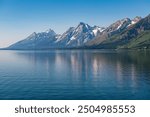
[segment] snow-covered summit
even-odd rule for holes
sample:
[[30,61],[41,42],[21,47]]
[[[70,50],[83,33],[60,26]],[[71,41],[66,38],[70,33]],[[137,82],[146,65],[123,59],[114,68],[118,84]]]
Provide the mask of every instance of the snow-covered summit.
[[81,22],[76,26],[78,27],[73,27],[69,28],[66,32],[62,34],[62,36],[58,39],[59,41],[58,40],[59,45],[63,45],[69,47],[76,47],[84,45],[84,44],[90,40],[94,39],[94,37],[95,37],[99,34],[105,29],[97,26],[95,26],[93,27],[85,23]]

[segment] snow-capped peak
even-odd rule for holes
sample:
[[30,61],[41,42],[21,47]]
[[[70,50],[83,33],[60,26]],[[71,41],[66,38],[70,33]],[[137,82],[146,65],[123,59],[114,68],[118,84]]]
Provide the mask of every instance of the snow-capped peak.
[[84,26],[88,27],[89,25],[83,22],[81,22],[77,25],[80,26]]
[[81,22],[80,22],[76,28],[75,31],[77,32],[81,32],[85,33],[86,32],[91,28],[88,24]]
[[117,21],[108,27],[106,31],[112,33],[113,33],[119,30],[119,31],[125,29],[131,22],[132,21],[128,18],[123,18],[125,19],[119,20]]
[[132,20],[131,20],[130,24],[127,26],[129,27],[139,22],[142,18],[138,16],[137,16]]
[[93,27],[85,23],[81,22],[76,26],[78,27],[71,27],[64,33],[58,38],[57,37],[56,43],[58,43],[58,45],[62,45],[70,47],[80,46],[84,44],[90,40],[94,39],[94,37],[95,37],[99,34],[105,29],[97,26],[93,26]]
[[56,33],[51,29],[49,29],[44,32],[52,35],[56,35]]
[[93,32],[95,36],[96,36],[105,30],[105,28],[103,27],[94,26],[93,28]]
[[135,24],[141,20],[142,18],[138,16],[137,16],[132,20],[131,24]]

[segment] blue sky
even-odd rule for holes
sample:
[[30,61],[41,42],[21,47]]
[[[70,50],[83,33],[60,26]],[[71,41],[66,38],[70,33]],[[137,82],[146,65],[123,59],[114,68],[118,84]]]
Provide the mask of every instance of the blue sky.
[[81,21],[89,24],[90,25],[107,26],[119,19],[125,18],[126,17],[133,18],[136,16],[140,16],[144,17],[149,14],[150,14],[150,0],[0,0],[0,47],[5,47],[19,40],[23,39],[29,35],[33,32],[41,32],[46,30],[50,28],[54,30],[56,33],[60,33],[60,34],[65,31],[71,26],[76,26]]

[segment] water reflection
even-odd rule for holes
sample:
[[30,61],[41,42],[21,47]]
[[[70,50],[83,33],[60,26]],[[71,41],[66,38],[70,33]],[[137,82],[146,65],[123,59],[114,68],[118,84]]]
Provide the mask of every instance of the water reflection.
[[143,71],[147,73],[149,73],[150,69],[150,62],[149,60],[150,52],[142,52],[131,52],[133,51],[126,52],[122,51],[122,52],[111,51],[107,52],[95,50],[82,50],[84,51],[75,50],[71,51],[67,50],[64,51],[58,50],[56,51],[36,51],[26,52],[28,51],[20,52],[16,52],[16,54],[19,58],[21,57],[26,61],[30,62],[31,65],[35,66],[35,69],[37,66],[41,66],[41,68],[45,68],[48,73],[53,69],[55,69],[55,73],[60,73],[64,74],[65,73],[70,72],[71,77],[78,78],[82,78],[87,79],[91,76],[94,78],[100,78],[103,76],[109,76],[114,75],[118,81],[119,82],[125,81],[122,79],[125,78],[124,74],[127,76],[125,77],[129,77],[134,81],[139,73],[141,76]]
[[[73,99],[150,99],[150,61],[149,59],[150,55],[150,51],[124,51],[96,50],[52,50],[50,51],[8,51],[0,52],[1,57],[0,60],[0,76],[1,78],[0,83],[4,83],[4,87],[0,87],[0,98],[5,99],[8,97],[12,99],[12,94],[14,97],[14,99]],[[7,90],[6,95],[11,95],[5,97],[1,93]],[[26,92],[29,94],[24,97],[20,97]],[[16,93],[15,93],[17,89],[20,93],[19,97]],[[10,77],[13,73],[14,77]],[[3,59],[6,57],[8,59]],[[12,92],[7,92],[10,90]],[[13,88],[10,86],[13,85]],[[5,78],[3,77],[5,74]]]

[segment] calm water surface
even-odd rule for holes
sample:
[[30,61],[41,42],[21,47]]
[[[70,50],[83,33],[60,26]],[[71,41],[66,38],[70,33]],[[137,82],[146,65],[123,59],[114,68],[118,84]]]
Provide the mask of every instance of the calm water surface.
[[120,51],[92,50],[62,50],[40,51],[2,51],[1,49],[0,54],[0,99],[87,99],[146,99],[150,99],[150,51]]

